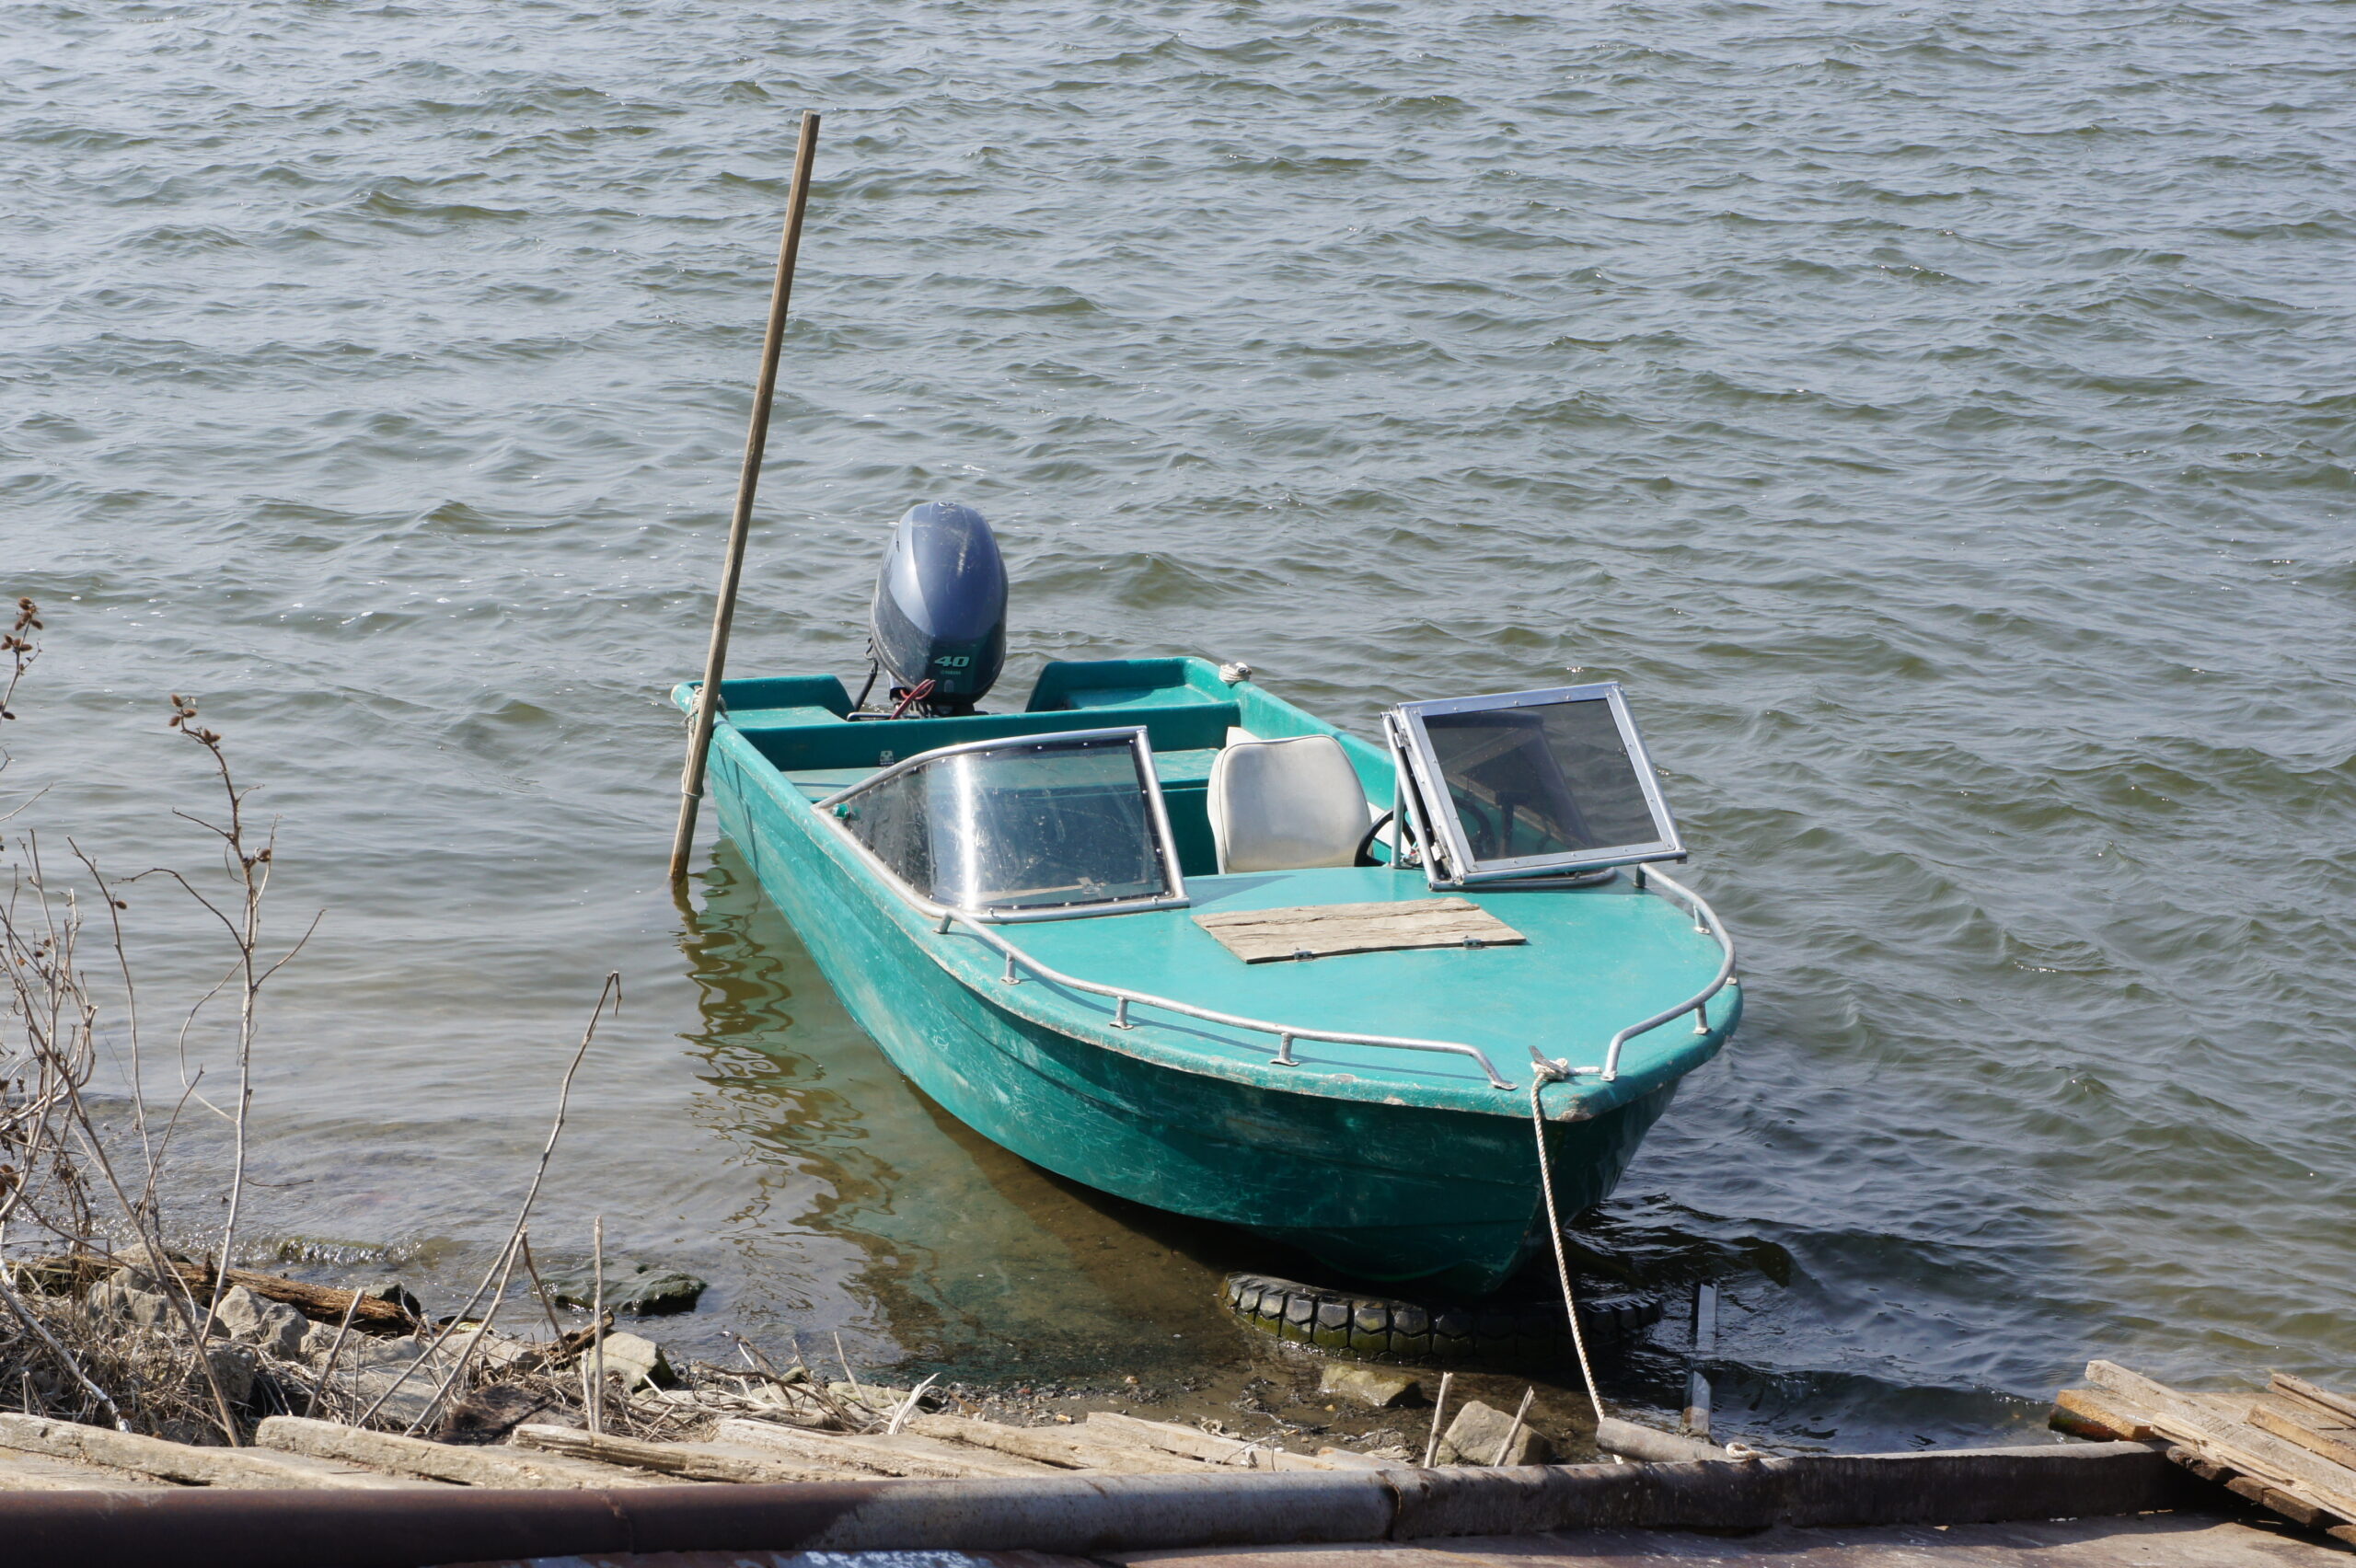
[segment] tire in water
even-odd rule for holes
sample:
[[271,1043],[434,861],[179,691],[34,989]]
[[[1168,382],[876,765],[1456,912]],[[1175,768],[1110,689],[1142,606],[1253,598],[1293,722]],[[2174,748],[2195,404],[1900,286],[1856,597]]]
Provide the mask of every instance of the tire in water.
[[[1260,1274],[1240,1273],[1228,1275],[1221,1291],[1225,1304],[1240,1320],[1283,1341],[1366,1358],[1428,1364],[1517,1360],[1565,1354],[1571,1343],[1563,1307],[1553,1300],[1426,1303],[1316,1286]],[[1659,1301],[1622,1294],[1581,1298],[1580,1325],[1590,1349],[1632,1340],[1661,1317]]]

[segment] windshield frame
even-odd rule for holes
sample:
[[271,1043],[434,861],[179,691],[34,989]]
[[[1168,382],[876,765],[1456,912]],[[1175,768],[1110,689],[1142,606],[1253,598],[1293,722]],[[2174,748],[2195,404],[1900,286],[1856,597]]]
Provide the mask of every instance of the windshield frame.
[[[1513,693],[1399,704],[1388,711],[1389,730],[1404,782],[1411,784],[1417,829],[1436,836],[1439,856],[1424,856],[1427,881],[1435,887],[1600,870],[1618,866],[1685,858],[1686,850],[1619,681],[1610,681]],[[1590,701],[1605,700],[1657,835],[1651,841],[1578,851],[1477,859],[1444,781],[1444,772],[1424,721],[1426,717]]]
[[[896,761],[854,784],[813,801],[812,810],[886,883],[915,907],[932,917],[953,915],[987,924],[1014,924],[1181,908],[1190,905],[1147,729],[1140,725],[994,737],[939,747]],[[913,886],[847,827],[836,808],[888,781],[951,756],[1063,743],[1118,740],[1126,741],[1148,806],[1148,823],[1167,875],[1168,892],[1160,894],[1040,907],[974,906],[944,904]]]

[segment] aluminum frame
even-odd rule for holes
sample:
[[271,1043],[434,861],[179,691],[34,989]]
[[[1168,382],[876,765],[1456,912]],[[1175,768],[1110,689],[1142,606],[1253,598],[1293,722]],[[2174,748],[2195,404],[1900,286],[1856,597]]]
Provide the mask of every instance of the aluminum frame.
[[[1424,830],[1424,866],[1428,884],[1436,888],[1589,870],[1683,858],[1687,852],[1620,683],[1611,681],[1515,693],[1399,704],[1385,712],[1385,727],[1403,770],[1412,780],[1417,825]],[[1478,859],[1445,788],[1445,777],[1423,721],[1428,716],[1515,709],[1596,699],[1605,700],[1651,816],[1663,836],[1648,843],[1607,847],[1589,851]]]
[[[812,810],[866,863],[917,908],[932,917],[953,914],[972,922],[1011,924],[1185,907],[1190,905],[1147,730],[1141,725],[992,738],[941,746],[896,761],[859,782],[813,801]],[[952,905],[941,903],[910,885],[844,824],[833,808],[901,775],[952,755],[1005,750],[1027,744],[1107,740],[1125,737],[1149,807],[1149,820],[1168,878],[1169,891],[1160,895],[1041,907]]]

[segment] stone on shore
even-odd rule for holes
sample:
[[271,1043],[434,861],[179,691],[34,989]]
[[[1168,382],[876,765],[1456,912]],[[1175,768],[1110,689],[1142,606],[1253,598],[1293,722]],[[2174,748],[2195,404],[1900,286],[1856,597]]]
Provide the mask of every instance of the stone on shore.
[[461,1445],[491,1445],[502,1441],[515,1426],[526,1421],[541,1420],[551,1413],[539,1395],[514,1385],[491,1385],[475,1389],[451,1407],[433,1436],[440,1442]]
[[428,1356],[431,1334],[382,1339],[354,1334],[348,1336],[335,1370],[329,1375],[327,1385],[350,1404],[354,1416],[383,1401],[375,1419],[376,1424],[402,1428],[422,1417],[439,1387],[456,1365],[456,1355],[448,1345]]
[[[642,1386],[669,1387],[678,1381],[660,1345],[637,1335],[618,1332],[603,1336],[604,1371],[608,1378],[620,1377],[626,1389],[633,1390]],[[583,1350],[584,1358],[594,1358],[595,1351]]]
[[225,1400],[233,1406],[244,1405],[251,1397],[260,1359],[252,1347],[234,1343],[216,1343],[206,1348],[206,1359]]
[[1326,1366],[1321,1378],[1320,1393],[1325,1396],[1343,1399],[1374,1409],[1389,1409],[1423,1402],[1421,1382],[1415,1375],[1380,1367],[1339,1363]]
[[[1551,1445],[1525,1424],[1515,1432],[1513,1415],[1475,1400],[1467,1403],[1450,1424],[1443,1438],[1439,1457],[1442,1463],[1523,1465],[1543,1463],[1552,1456]],[[1507,1443],[1509,1431],[1513,1433],[1511,1444]]]
[[270,1301],[241,1286],[231,1286],[222,1296],[214,1320],[214,1332],[239,1343],[252,1344],[282,1359],[298,1359],[311,1324],[300,1311],[282,1303]]
[[119,1276],[93,1284],[85,1298],[86,1309],[94,1315],[116,1318],[144,1329],[168,1332],[178,1325],[170,1302],[160,1291],[142,1289]]
[[[607,1268],[603,1284],[603,1304],[608,1311],[635,1316],[653,1316],[692,1310],[708,1286],[705,1281],[684,1271],[646,1262],[618,1262]],[[577,1269],[548,1274],[546,1284],[559,1304],[588,1309],[597,1297],[597,1284],[591,1270]]]
[[[336,1345],[341,1324],[312,1321],[308,1325],[297,1348],[297,1358],[315,1365],[323,1360],[330,1348]],[[343,1347],[339,1353],[339,1361],[348,1357],[355,1343],[368,1337],[354,1331],[342,1332]]]

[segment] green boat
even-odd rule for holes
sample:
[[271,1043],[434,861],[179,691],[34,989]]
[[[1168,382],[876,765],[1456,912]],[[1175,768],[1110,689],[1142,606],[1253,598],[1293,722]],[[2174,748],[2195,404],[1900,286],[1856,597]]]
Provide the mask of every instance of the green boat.
[[[1243,668],[1191,657],[1048,663],[1019,712],[979,709],[1003,660],[1004,569],[979,513],[935,502],[902,519],[878,589],[870,640],[889,696],[872,707],[832,675],[725,680],[708,770],[720,821],[859,1022],[907,1077],[954,1116],[1023,1159],[1086,1185],[1158,1208],[1239,1226],[1302,1250],[1342,1275],[1472,1295],[1494,1291],[1548,1238],[1538,1130],[1564,1217],[1604,1200],[1685,1077],[1723,1047],[1741,1011],[1732,942],[1708,905],[1657,868],[1685,854],[1619,686],[1608,683],[1393,707],[1375,742],[1345,733],[1256,686]],[[698,682],[673,693],[691,709]]]

